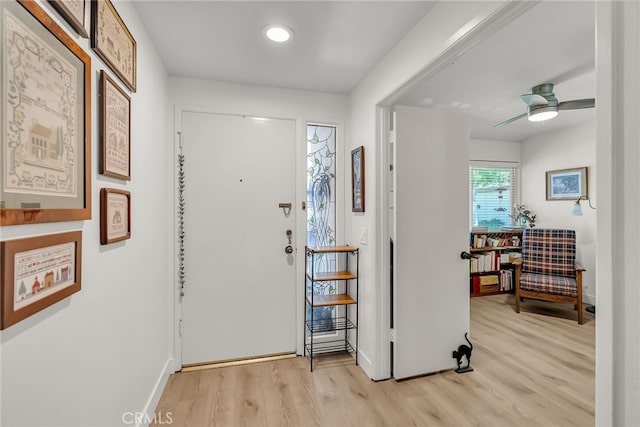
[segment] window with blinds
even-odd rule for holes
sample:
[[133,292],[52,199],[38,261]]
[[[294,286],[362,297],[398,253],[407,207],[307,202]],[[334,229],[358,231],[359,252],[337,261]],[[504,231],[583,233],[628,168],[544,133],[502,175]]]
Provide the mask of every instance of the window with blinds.
[[517,202],[517,189],[518,167],[508,167],[480,166],[473,165],[470,168],[469,178],[471,205],[470,220],[472,227],[486,227],[490,230],[500,230],[502,226],[513,225],[512,215],[514,206]]

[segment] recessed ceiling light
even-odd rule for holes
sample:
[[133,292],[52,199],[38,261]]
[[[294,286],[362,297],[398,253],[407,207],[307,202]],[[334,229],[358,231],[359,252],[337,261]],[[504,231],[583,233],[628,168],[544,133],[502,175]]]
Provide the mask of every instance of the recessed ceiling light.
[[279,43],[288,42],[293,36],[293,31],[289,28],[283,25],[279,24],[275,24],[273,25],[269,25],[264,28],[264,35],[270,40]]

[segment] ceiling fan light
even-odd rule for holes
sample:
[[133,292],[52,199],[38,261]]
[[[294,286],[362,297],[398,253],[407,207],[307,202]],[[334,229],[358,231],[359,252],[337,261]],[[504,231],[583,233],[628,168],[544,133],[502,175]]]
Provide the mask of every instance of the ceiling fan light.
[[557,106],[545,106],[540,108],[530,107],[529,112],[528,119],[529,121],[536,122],[548,120],[553,118],[558,115]]

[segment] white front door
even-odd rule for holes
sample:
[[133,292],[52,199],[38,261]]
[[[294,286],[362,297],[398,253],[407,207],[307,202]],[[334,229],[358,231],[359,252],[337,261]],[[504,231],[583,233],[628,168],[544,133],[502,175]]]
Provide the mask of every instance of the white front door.
[[[185,294],[182,300],[182,364],[186,365],[283,353],[292,353],[296,351],[295,254],[284,253],[289,242],[286,232],[290,229],[295,243],[295,121],[197,112],[182,112],[182,137],[185,160],[185,261],[186,277]],[[279,203],[292,203],[292,209],[279,208]]]
[[469,292],[468,261],[460,259],[460,252],[468,250],[469,228],[468,187],[468,158],[469,128],[467,119],[459,115],[440,111],[409,107],[395,107],[395,182],[394,295],[394,323],[395,335],[393,361],[393,377],[404,378],[457,367],[451,353],[461,344],[465,344],[464,335],[469,330]]

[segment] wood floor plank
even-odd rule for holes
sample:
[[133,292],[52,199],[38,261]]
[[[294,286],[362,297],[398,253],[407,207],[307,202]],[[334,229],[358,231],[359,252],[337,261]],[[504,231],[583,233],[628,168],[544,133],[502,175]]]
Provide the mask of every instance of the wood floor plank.
[[172,426],[293,426],[297,427],[354,426],[593,426],[595,422],[595,317],[585,312],[585,325],[578,325],[572,305],[525,300],[520,314],[515,313],[513,295],[497,295],[471,299],[471,336],[474,346],[472,361],[473,372],[460,375],[450,371],[403,381],[371,381],[355,363],[350,355],[323,357],[314,362],[314,373],[309,372],[309,360],[303,357],[171,375],[155,414],[171,414]]

